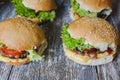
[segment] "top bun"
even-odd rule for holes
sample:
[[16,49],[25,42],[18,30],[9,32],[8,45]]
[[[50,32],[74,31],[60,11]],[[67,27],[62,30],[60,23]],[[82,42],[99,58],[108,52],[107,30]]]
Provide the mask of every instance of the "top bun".
[[92,12],[99,12],[105,9],[107,9],[111,11],[112,11],[111,6],[112,8],[112,0],[89,0],[91,1],[85,0],[76,0],[80,5],[81,8]]
[[88,17],[84,17],[79,19],[71,23],[68,29],[69,32],[71,36],[72,37],[76,39],[83,38],[85,38],[86,42],[87,43],[88,43],[95,47],[100,49],[102,51],[107,50],[108,46],[109,47],[114,50],[116,50],[116,48],[118,44],[118,37],[119,39],[118,33],[114,28],[113,26],[109,24],[106,20],[99,18],[92,18]]
[[34,48],[32,47],[37,47],[41,45],[39,44],[42,44],[45,40],[44,32],[42,30],[39,26],[31,21],[28,20],[24,18],[11,18],[6,20],[5,20],[0,23],[0,42],[4,43],[9,49],[20,50],[20,51],[23,50],[30,50]]
[[54,9],[58,8],[57,7],[57,6],[54,0],[23,0],[23,2],[24,6],[29,7],[27,8],[33,9],[37,11],[41,11],[39,10],[44,11],[48,11]]

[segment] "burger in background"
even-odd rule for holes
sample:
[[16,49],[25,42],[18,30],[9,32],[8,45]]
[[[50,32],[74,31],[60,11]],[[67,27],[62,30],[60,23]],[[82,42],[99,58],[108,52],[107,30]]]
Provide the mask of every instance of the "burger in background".
[[85,16],[92,17],[97,17],[104,18],[104,19],[108,17],[112,11],[112,0],[70,0],[71,6],[71,15],[72,19],[79,19],[77,18]]
[[41,56],[44,50],[46,49],[47,45],[47,41],[46,41],[44,33],[42,29],[36,24],[35,23],[24,18],[9,18],[11,19],[7,19],[1,22],[0,23],[0,61],[2,61],[12,65],[20,65],[28,63],[31,61],[38,61],[42,59],[42,56]]
[[98,65],[105,64],[112,61],[116,53],[117,48],[118,44],[118,37],[119,39],[118,33],[114,28],[113,26],[109,24],[106,20],[99,18],[85,17],[83,17],[74,21],[69,25],[64,26],[62,32],[61,37],[63,41],[63,45],[65,53],[66,56],[72,60],[80,64],[85,65],[94,65],[92,66]]
[[55,19],[56,15],[55,10],[57,7],[57,6],[54,0],[12,0],[14,6],[16,11],[17,15],[24,17],[26,17],[32,20],[33,21],[37,22],[42,21],[40,22],[47,21],[53,21]]

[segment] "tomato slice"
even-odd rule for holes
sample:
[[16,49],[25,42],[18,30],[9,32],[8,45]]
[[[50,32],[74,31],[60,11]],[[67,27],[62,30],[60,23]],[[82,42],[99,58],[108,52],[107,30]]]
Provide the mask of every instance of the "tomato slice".
[[8,47],[4,46],[0,48],[0,51],[1,49],[4,53],[9,54],[14,56],[19,55],[22,53],[20,52],[12,49],[8,49],[6,48]]

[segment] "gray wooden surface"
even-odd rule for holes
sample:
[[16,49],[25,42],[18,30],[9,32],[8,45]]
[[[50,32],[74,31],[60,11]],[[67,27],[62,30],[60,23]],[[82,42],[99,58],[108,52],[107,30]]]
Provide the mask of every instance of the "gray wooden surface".
[[[0,80],[120,80],[120,57],[119,52],[118,50],[118,55],[113,62],[103,65],[94,67],[90,66],[83,66],[76,63],[68,59],[64,54],[62,46],[62,42],[60,38],[61,26],[65,24],[67,24],[71,22],[69,14],[69,7],[70,9],[69,1],[67,0],[56,0],[56,1],[58,4],[57,17],[54,22],[50,23],[51,22],[45,23],[44,22],[41,26],[45,32],[47,39],[49,43],[48,47],[44,53],[45,54],[45,58],[42,61],[38,62],[32,62],[28,64],[20,66],[14,66],[8,65],[4,63],[0,62]],[[120,0],[113,0],[113,12],[109,18],[107,19],[110,23],[114,25],[116,29],[120,31]],[[1,21],[7,18],[13,17],[15,16],[15,12],[13,7],[11,6],[13,5],[9,2],[2,2],[5,0],[0,0],[0,21]]]

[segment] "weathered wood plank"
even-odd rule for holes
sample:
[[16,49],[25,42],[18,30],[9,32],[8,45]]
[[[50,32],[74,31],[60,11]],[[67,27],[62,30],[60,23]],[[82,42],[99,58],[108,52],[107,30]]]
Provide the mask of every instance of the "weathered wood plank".
[[4,63],[0,62],[0,80],[8,80],[12,66],[10,65],[8,65]]
[[8,2],[3,2],[4,0],[1,2],[0,3],[0,21],[1,21],[8,18],[14,17],[16,15],[15,12],[15,11],[10,1]]

